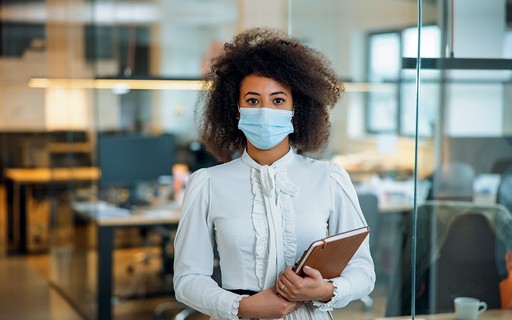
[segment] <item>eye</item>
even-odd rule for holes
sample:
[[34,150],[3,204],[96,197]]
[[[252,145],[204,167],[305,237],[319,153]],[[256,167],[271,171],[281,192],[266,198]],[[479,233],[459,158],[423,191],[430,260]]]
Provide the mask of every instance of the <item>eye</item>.
[[246,100],[247,103],[253,105],[257,104],[260,102],[256,99],[254,98],[250,98]]
[[285,102],[285,100],[281,98],[275,98],[274,101],[275,104],[281,104]]

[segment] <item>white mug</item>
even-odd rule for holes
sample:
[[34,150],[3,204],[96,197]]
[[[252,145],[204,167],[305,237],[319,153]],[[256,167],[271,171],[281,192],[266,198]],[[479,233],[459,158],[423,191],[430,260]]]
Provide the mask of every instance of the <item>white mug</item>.
[[487,304],[484,302],[474,298],[466,297],[459,297],[454,299],[455,315],[458,320],[476,320],[480,314],[487,310]]

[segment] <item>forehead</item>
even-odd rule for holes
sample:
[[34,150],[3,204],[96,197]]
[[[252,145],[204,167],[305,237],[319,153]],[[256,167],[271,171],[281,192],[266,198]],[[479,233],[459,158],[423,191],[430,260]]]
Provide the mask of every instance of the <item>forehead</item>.
[[242,81],[240,87],[240,92],[244,94],[247,92],[254,92],[262,94],[267,93],[271,93],[279,91],[289,94],[291,91],[287,86],[271,78],[253,74],[252,74],[245,77]]

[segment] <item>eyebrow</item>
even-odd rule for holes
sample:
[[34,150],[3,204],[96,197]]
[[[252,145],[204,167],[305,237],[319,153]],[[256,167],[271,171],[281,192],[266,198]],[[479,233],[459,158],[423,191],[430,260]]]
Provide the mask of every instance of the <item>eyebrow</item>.
[[[288,95],[285,92],[281,91],[277,91],[272,93],[271,92],[270,96],[281,94],[285,95],[286,96]],[[255,92],[247,92],[244,96],[244,97],[248,95],[255,95],[260,96],[260,94]]]

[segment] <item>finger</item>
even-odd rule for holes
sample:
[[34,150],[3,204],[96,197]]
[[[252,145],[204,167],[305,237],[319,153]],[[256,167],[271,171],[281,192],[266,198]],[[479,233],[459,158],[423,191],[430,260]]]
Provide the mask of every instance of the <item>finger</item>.
[[281,296],[289,301],[296,301],[296,295],[295,297],[296,292],[296,288],[292,282],[291,282],[286,279],[282,279],[280,283],[280,287],[279,287],[278,291]]
[[277,282],[277,292],[282,296],[286,298],[289,298],[288,292],[287,288],[288,290],[292,285],[291,281],[290,283],[286,278],[281,278],[280,281]]
[[275,285],[275,287],[274,287],[276,292],[279,293],[280,289],[280,287],[281,287],[283,283],[282,284],[281,279],[278,279],[278,280]]
[[291,268],[290,266],[286,268],[282,273],[282,275],[287,277],[288,278],[293,278],[294,276],[298,276],[294,270],[293,272],[292,266]]
[[291,271],[291,267],[289,267],[282,273],[281,278],[282,279],[287,279],[285,280],[296,286],[299,283],[304,279],[298,275],[292,270]]
[[305,274],[310,277],[316,279],[324,279],[319,271],[308,266],[305,266],[303,269]]

